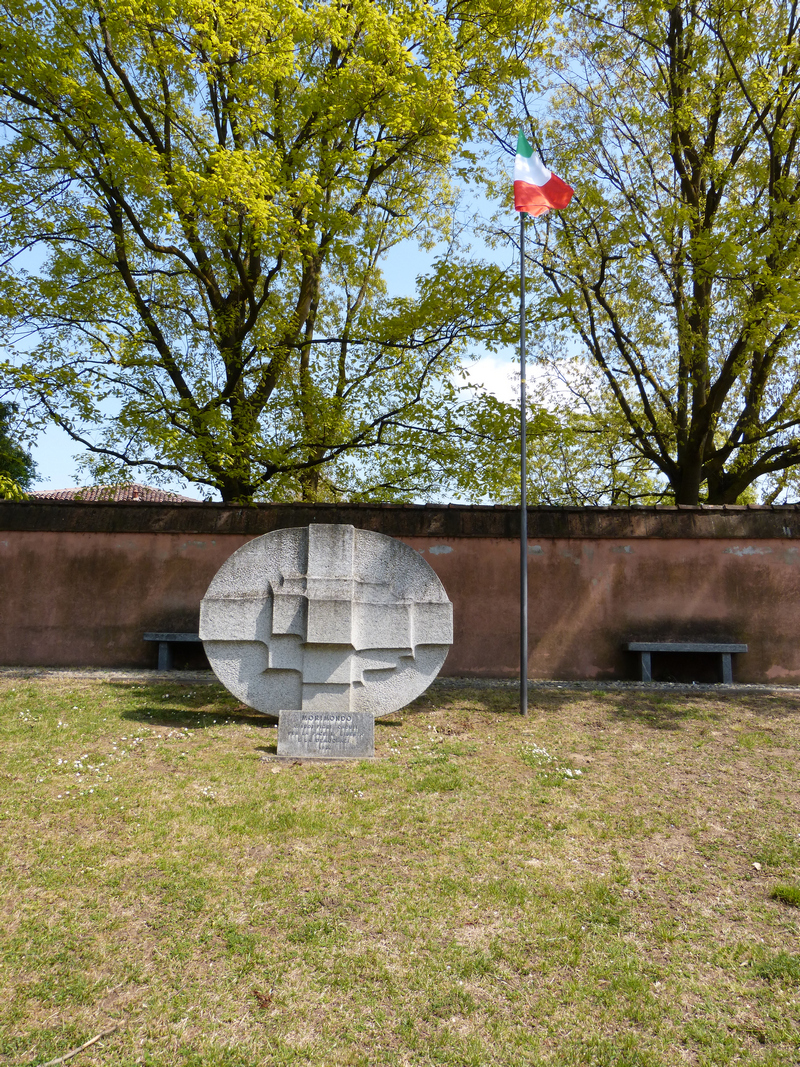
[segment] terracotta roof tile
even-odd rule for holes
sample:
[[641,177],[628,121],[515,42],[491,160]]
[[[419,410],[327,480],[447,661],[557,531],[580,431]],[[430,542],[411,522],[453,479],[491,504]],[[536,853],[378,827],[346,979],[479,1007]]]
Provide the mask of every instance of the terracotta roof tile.
[[86,502],[106,501],[111,502],[139,502],[158,503],[199,502],[197,498],[192,498],[157,488],[134,483],[115,486],[95,486],[54,490],[41,490],[29,491],[28,496],[38,500],[70,500]]

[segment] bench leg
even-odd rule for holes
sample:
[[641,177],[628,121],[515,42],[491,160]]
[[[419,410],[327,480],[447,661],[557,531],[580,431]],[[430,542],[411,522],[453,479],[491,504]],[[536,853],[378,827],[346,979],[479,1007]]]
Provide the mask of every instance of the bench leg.
[[172,669],[172,650],[169,642],[159,642],[158,653],[158,671],[168,671]]
[[722,683],[732,683],[732,661],[730,653],[721,653],[722,667]]
[[641,662],[641,678],[642,682],[652,682],[651,661],[651,652],[640,652]]

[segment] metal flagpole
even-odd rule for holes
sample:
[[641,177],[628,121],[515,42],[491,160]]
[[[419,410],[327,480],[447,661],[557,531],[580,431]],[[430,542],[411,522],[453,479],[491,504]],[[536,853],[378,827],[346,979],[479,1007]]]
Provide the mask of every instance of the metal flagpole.
[[527,716],[528,624],[528,572],[527,533],[527,466],[526,443],[526,335],[525,312],[525,212],[520,212],[520,328],[521,410],[520,420],[521,432],[521,504],[520,527],[520,715]]

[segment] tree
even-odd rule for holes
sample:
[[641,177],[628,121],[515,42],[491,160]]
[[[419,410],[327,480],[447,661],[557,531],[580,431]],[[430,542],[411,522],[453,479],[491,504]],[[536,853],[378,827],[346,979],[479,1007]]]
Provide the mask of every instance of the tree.
[[637,453],[666,482],[677,504],[734,503],[759,488],[769,500],[791,481],[800,459],[800,168],[800,23],[796,5],[782,0],[659,0],[651,4],[611,1],[571,7],[563,20],[560,50],[550,68],[554,95],[548,120],[534,122],[547,163],[578,191],[568,210],[546,216],[530,227],[535,261],[532,278],[542,318],[571,360],[578,350],[598,368],[620,412]]
[[[527,429],[527,499],[531,505],[563,506],[574,505],[625,505],[662,502],[666,489],[651,466],[636,449],[626,422],[608,391],[579,361],[542,360],[533,377],[529,367]],[[470,462],[453,462],[449,491],[454,497],[518,505],[520,498],[520,440],[518,407],[481,392],[466,405],[462,415],[463,427],[462,450]]]
[[445,453],[458,395],[452,378],[471,344],[504,340],[514,283],[495,267],[470,261],[451,247],[411,299],[389,299],[380,266],[388,250],[409,237],[430,245],[453,234],[458,156],[464,174],[470,167],[469,139],[505,97],[536,39],[538,0],[505,9],[489,0],[440,3],[306,0],[137,0],[106,6],[103,0],[1,0],[0,91],[5,140],[0,147],[0,204],[5,205],[0,303],[10,358],[4,371],[34,400],[42,417],[55,421],[89,451],[96,475],[112,479],[139,467],[152,478],[177,475],[220,492],[225,501],[335,497],[344,492],[402,496],[420,488],[410,472],[421,455]]
[[17,410],[13,405],[0,401],[0,498],[20,499],[25,497],[24,490],[30,487],[36,476],[36,465],[31,456],[14,438],[12,422]]

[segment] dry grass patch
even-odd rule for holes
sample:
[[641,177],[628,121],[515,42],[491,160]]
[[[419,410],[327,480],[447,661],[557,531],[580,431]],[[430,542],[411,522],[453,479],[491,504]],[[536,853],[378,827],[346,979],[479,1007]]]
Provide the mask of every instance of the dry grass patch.
[[528,719],[517,717],[513,690],[449,690],[443,685],[376,727],[379,760],[335,765],[275,761],[275,728],[245,711],[218,687],[38,681],[1,681],[2,959],[0,973],[0,1062],[40,1064],[65,1053],[116,1023],[120,1029],[74,1057],[75,1066],[252,1067],[259,1065],[535,1065],[603,1067],[752,1064],[781,1067],[800,1062],[800,953],[795,889],[800,860],[798,765],[800,700],[784,696],[548,692],[534,695]]

